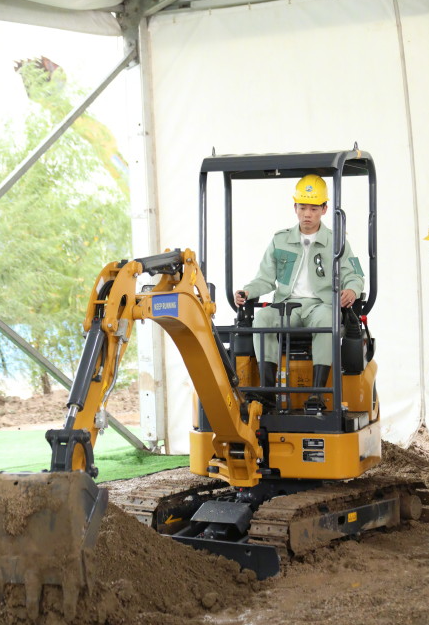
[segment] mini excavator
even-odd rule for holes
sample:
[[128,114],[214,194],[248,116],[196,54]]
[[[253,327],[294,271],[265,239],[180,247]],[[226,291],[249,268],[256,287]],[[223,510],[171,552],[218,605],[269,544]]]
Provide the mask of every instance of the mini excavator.
[[[200,176],[200,263],[191,249],[170,251],[150,257],[110,263],[98,275],[91,293],[84,323],[86,342],[70,393],[64,428],[45,433],[52,450],[51,470],[42,473],[0,474],[0,594],[6,584],[25,584],[28,616],[36,620],[43,584],[55,584],[63,587],[64,612],[72,620],[80,590],[92,587],[91,553],[107,503],[107,489],[99,489],[93,480],[98,475],[93,452],[98,432],[109,424],[106,406],[135,321],[153,320],[172,337],[185,363],[199,399],[190,438],[190,469],[200,480],[186,491],[173,484],[133,492],[124,508],[142,522],[180,542],[226,556],[255,571],[260,580],[276,574],[283,562],[333,541],[372,529],[398,525],[402,519],[419,519],[422,508],[421,494],[425,487],[422,483],[360,477],[381,461],[380,413],[376,385],[375,341],[368,329],[367,317],[377,298],[376,202],[376,173],[371,156],[355,147],[352,151],[210,157],[203,161]],[[332,326],[328,328],[290,328],[288,307],[279,311],[282,321],[280,328],[257,328],[252,325],[255,300],[236,311],[233,295],[232,254],[232,180],[300,178],[310,172],[333,180]],[[340,308],[340,262],[345,246],[346,216],[341,207],[341,184],[344,176],[367,176],[369,189],[369,294],[347,311]],[[210,172],[223,172],[225,187],[225,279],[227,299],[236,314],[233,325],[216,327],[212,319],[216,309],[213,286],[206,281],[207,251],[207,177]],[[253,333],[276,332],[279,340],[279,372],[276,387],[267,387],[260,378],[253,349]],[[312,385],[311,337],[314,332],[332,333],[333,361],[326,389]],[[308,414],[303,407],[309,393],[324,391],[327,408],[320,414]],[[136,294],[136,280],[143,272],[160,277],[158,283]],[[274,407],[263,400],[267,393],[277,396]]]

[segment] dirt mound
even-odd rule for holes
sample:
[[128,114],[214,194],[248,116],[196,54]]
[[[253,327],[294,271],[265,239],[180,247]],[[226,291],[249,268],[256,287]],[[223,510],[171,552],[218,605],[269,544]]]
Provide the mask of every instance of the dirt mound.
[[[9,428],[18,429],[50,423],[62,424],[67,410],[66,404],[69,393],[64,389],[58,389],[47,395],[35,395],[26,399],[15,396],[0,396],[0,428],[5,429]],[[129,387],[114,390],[109,400],[108,407],[109,412],[124,424],[139,424],[139,395],[137,382],[133,382]]]
[[[75,625],[117,625],[128,623],[137,625],[160,624],[181,625],[188,622],[190,618],[206,612],[215,613],[227,607],[236,607],[248,601],[250,594],[260,588],[255,575],[252,571],[241,572],[238,565],[221,557],[209,556],[161,536],[115,506],[110,504],[101,528],[94,555],[95,585],[91,597],[86,595],[79,598],[76,618],[71,622]],[[26,616],[24,591],[22,587],[6,586],[4,602],[0,606],[0,622],[5,625],[12,625],[30,622]],[[59,588],[45,586],[41,604],[41,613],[36,625],[61,625],[65,622],[62,612],[62,594]]]
[[425,481],[429,487],[429,436],[427,428],[421,428],[415,435],[408,449],[404,449],[398,446],[382,440],[382,460],[379,465],[365,474],[366,477],[373,475],[381,475],[408,478]]

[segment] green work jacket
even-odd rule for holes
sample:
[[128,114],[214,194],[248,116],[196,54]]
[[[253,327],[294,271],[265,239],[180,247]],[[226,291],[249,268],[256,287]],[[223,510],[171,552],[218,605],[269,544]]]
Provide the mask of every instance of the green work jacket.
[[[290,298],[303,258],[303,249],[299,224],[294,227],[276,232],[261,261],[257,275],[250,283],[244,286],[244,290],[249,292],[248,298],[255,298],[275,290],[273,302],[277,303]],[[310,286],[316,297],[321,299],[326,304],[332,304],[332,231],[321,223],[314,242],[310,244],[308,259],[308,272]],[[351,289],[355,292],[356,297],[360,297],[364,284],[363,273],[358,258],[353,255],[350,246],[346,240],[344,253],[341,259],[340,269],[341,289]],[[318,275],[316,270],[317,266],[314,259],[319,253],[324,276]]]

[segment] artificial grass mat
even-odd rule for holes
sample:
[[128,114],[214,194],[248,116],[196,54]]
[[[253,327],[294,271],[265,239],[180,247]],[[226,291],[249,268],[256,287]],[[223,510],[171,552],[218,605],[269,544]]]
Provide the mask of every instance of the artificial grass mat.
[[[159,455],[144,451],[140,452],[130,445],[116,432],[109,428],[103,436],[98,436],[94,451],[95,463],[99,470],[99,475],[96,481],[100,482],[130,478],[157,472],[167,469],[189,466],[189,455]],[[45,430],[1,430],[0,435],[0,471],[17,472],[26,471],[37,472],[50,468],[51,450],[49,444],[45,438]],[[138,427],[129,427],[129,430],[139,437],[140,433]]]

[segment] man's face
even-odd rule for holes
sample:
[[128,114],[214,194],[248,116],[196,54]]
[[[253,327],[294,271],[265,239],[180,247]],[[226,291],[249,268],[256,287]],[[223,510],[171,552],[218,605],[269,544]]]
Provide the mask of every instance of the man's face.
[[319,229],[322,216],[327,212],[327,204],[320,205],[304,204],[299,204],[295,203],[294,207],[299,221],[301,233],[310,234],[315,233]]

